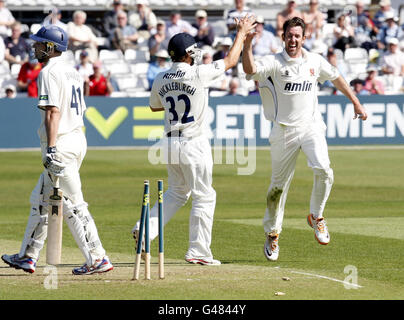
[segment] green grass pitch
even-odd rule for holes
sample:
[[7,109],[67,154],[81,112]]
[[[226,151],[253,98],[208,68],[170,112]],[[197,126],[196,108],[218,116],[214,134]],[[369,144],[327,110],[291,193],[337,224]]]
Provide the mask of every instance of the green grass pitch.
[[[270,150],[257,150],[255,174],[245,176],[237,175],[237,165],[214,165],[214,187],[217,193],[217,202],[213,232],[212,248],[215,258],[222,261],[221,267],[207,267],[187,264],[184,259],[188,243],[188,223],[191,201],[166,225],[165,234],[166,280],[157,280],[157,241],[152,243],[152,280],[131,281],[135,256],[134,245],[130,232],[140,213],[144,179],[149,179],[151,186],[151,205],[157,200],[157,180],[163,177],[167,189],[167,173],[164,165],[150,165],[146,150],[89,150],[81,170],[84,195],[98,228],[101,240],[115,267],[113,271],[105,274],[80,277],[71,275],[71,269],[85,262],[66,225],[64,225],[62,265],[57,268],[54,289],[48,287],[51,271],[45,264],[45,248],[41,254],[37,271],[31,275],[8,267],[0,261],[0,300],[37,299],[176,300],[226,299],[231,300],[295,300],[340,299],[345,300],[404,299],[404,176],[403,166],[404,150],[399,148],[358,150],[331,148],[330,155],[335,177],[334,185],[325,212],[331,236],[330,245],[322,246],[315,241],[313,231],[306,223],[312,186],[312,172],[307,166],[304,154],[300,155],[286,206],[284,229],[280,238],[280,257],[278,262],[268,262],[263,255],[264,234],[262,226],[266,193],[270,180]],[[19,252],[29,212],[29,196],[42,169],[39,152],[0,152],[0,254]]]

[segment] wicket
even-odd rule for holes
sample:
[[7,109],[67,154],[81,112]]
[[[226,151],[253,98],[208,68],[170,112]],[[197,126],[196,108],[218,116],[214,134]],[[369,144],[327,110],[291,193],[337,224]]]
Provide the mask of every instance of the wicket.
[[[142,254],[142,240],[144,234],[144,241],[145,279],[150,280],[151,279],[150,272],[150,237],[149,233],[150,213],[150,195],[149,180],[144,180],[144,188],[139,230],[137,242],[136,256],[133,280],[138,280],[140,271],[140,262]],[[163,216],[163,180],[158,180],[158,223],[159,245],[159,278],[164,280],[164,237],[163,232],[164,227]]]
[[164,268],[164,230],[163,209],[163,180],[158,180],[158,215],[159,237],[159,277],[160,279],[164,279],[165,275]]

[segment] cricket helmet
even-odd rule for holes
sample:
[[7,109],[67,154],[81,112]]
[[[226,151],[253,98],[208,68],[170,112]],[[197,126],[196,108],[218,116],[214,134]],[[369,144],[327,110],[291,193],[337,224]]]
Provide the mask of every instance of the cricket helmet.
[[57,26],[53,25],[47,25],[49,26],[44,26],[39,29],[36,34],[29,36],[32,40],[45,43],[49,46],[53,46],[58,51],[63,52],[67,50],[68,40],[68,36],[66,32],[61,28]]
[[194,37],[187,33],[178,33],[171,38],[168,45],[168,52],[172,60],[177,60],[184,56],[188,53],[195,60],[200,53],[200,49],[198,49]]

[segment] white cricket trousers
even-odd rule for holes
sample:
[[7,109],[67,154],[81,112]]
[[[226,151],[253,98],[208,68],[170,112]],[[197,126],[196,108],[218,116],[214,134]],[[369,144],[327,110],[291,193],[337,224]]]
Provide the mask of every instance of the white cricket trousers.
[[333,172],[330,166],[330,162],[328,154],[328,149],[325,134],[326,126],[322,120],[303,127],[290,127],[276,123],[274,123],[269,140],[271,145],[272,172],[271,181],[267,195],[267,208],[263,220],[264,232],[281,234],[287,194],[294,174],[296,162],[301,149],[307,157],[308,166],[312,168],[314,175],[314,179],[310,203],[310,212],[316,217],[322,217],[326,202],[329,196],[333,182]]
[[[59,178],[59,184],[63,194],[63,209],[64,221],[66,222],[88,265],[93,265],[95,261],[104,257],[105,251],[102,246],[94,221],[88,209],[88,205],[84,200],[81,185],[79,170],[87,150],[87,144],[85,136],[81,128],[70,133],[58,137],[56,144],[57,149],[62,158],[62,162],[66,165],[63,176]],[[31,204],[31,210],[20,252],[20,256],[28,255],[32,258],[37,259],[47,237],[47,226],[48,204],[49,195],[53,192],[53,184],[46,168],[41,175],[36,186],[32,192],[30,200]],[[46,154],[47,144],[41,142],[41,150],[43,159]]]
[[[210,247],[214,213],[216,201],[216,193],[212,186],[212,178],[213,162],[210,143],[206,137],[203,136],[191,139],[179,137],[165,138],[162,142],[168,173],[168,189],[164,192],[163,213],[164,226],[170,220],[181,207],[185,205],[191,195],[192,199],[192,207],[189,220],[189,246],[185,258],[199,258],[212,261],[213,257]],[[150,211],[150,241],[158,236],[158,205],[157,201]],[[139,229],[139,222],[136,223],[135,229]]]

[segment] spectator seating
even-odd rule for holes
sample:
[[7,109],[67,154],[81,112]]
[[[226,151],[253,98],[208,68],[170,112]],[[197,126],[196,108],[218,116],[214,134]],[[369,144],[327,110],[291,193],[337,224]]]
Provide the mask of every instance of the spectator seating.
[[7,61],[4,61],[0,63],[0,89],[1,87],[0,98],[2,98],[5,94],[4,90],[9,84],[13,85],[16,89],[17,85],[17,79],[11,75],[10,68],[10,67]]
[[403,77],[391,75],[382,75],[375,78],[380,81],[381,81],[383,85],[385,90],[384,94],[388,95],[391,94],[402,94],[401,90],[404,86],[404,81]]
[[[234,0],[165,0],[149,0],[150,7],[153,9],[160,8],[178,8],[189,9],[207,7],[216,9],[221,8],[230,8],[234,6]],[[104,9],[109,6],[110,1],[102,0],[51,0],[52,5],[56,6],[63,9],[63,7],[74,7],[78,8],[82,7],[98,9]],[[7,0],[7,6],[12,9],[16,7],[26,6],[31,7],[38,7],[50,6],[49,1],[45,0]],[[264,8],[270,6],[277,6],[281,7],[286,5],[287,0],[246,0],[246,5],[252,8]],[[356,0],[322,0],[322,5],[326,7],[335,6],[342,7],[355,4]],[[296,0],[298,5],[307,5],[309,1],[307,0]],[[132,5],[134,1],[130,0],[122,0],[123,5]],[[364,0],[364,5],[371,5],[371,0]]]
[[[112,96],[149,96],[148,83],[146,75],[149,65],[150,57],[146,39],[140,38],[138,42],[138,50],[130,49],[123,52],[119,50],[108,50],[109,44],[108,38],[98,37],[99,60],[103,63],[103,71],[106,75],[109,71],[111,76],[115,79],[120,91],[114,92]],[[194,22],[194,16],[192,12],[202,8],[209,10],[209,22],[212,26],[216,36],[212,48],[217,48],[217,45],[227,36],[226,12],[234,6],[234,0],[149,0],[150,7],[155,10],[169,11],[175,9],[191,12],[183,17],[190,22]],[[357,77],[362,78],[366,77],[366,70],[369,63],[376,63],[365,49],[357,48],[349,48],[344,53],[339,50],[335,50],[338,60],[343,60],[348,67],[347,82]],[[52,0],[51,4],[63,11],[72,11],[84,8],[87,12],[93,10],[109,10],[110,1],[102,0]],[[280,10],[287,4],[287,0],[245,0],[245,4],[258,14],[260,9],[265,10],[265,15],[269,19],[267,12],[271,11],[270,24],[274,24],[275,12]],[[41,0],[7,0],[7,8],[17,11],[24,6],[36,11],[35,7],[44,7],[49,5],[49,1]],[[3,89],[7,81],[15,82],[19,71],[19,65],[10,66],[6,62],[0,65],[0,84]],[[379,76],[380,80],[385,84],[386,94],[395,93],[402,88],[402,76],[397,79],[393,79],[386,76]],[[255,86],[254,82],[246,80],[240,63],[236,68],[240,84],[240,94],[247,95],[249,91],[254,90]],[[321,0],[322,8],[337,8],[341,10],[347,5],[354,5],[357,0]],[[333,30],[336,24],[328,22],[324,26],[322,30],[323,39],[328,47],[332,47],[334,40]],[[69,51],[63,53],[64,60],[73,66],[79,63],[81,49],[75,52]],[[24,25],[23,32],[35,33],[41,26],[37,22],[29,25]],[[308,7],[309,0],[296,0],[298,5]],[[133,0],[121,0],[129,10],[133,4]],[[369,6],[372,0],[363,0],[365,6]],[[220,91],[214,94],[220,95],[225,94],[225,91]],[[167,21],[168,16],[161,16],[161,18]],[[404,19],[403,14],[400,19]]]
[[11,68],[10,73],[13,78],[17,78],[21,68],[21,65],[19,64],[12,64]]
[[344,57],[344,61],[345,61],[347,65],[349,70],[349,74],[354,78],[359,77],[361,73],[366,73],[366,70],[369,62],[368,53],[365,49],[361,48],[348,48],[345,50]]
[[110,74],[117,82],[121,94],[115,93],[111,96],[139,96],[139,92],[147,92],[148,88],[148,82],[146,76],[149,65],[149,51],[129,49],[123,53],[119,50],[110,50],[102,49],[99,54],[99,60],[103,63],[105,72]]
[[329,47],[330,47],[333,45],[334,41],[334,29],[336,25],[336,23],[328,23],[324,24],[322,31],[323,40],[325,44]]
[[143,50],[126,49],[124,56],[125,60],[131,64],[142,63],[147,62],[150,60],[150,56],[149,51]]
[[99,53],[99,59],[103,62],[105,62],[109,60],[114,61],[119,60],[123,60],[124,58],[124,56],[121,50],[113,50],[102,49]]

